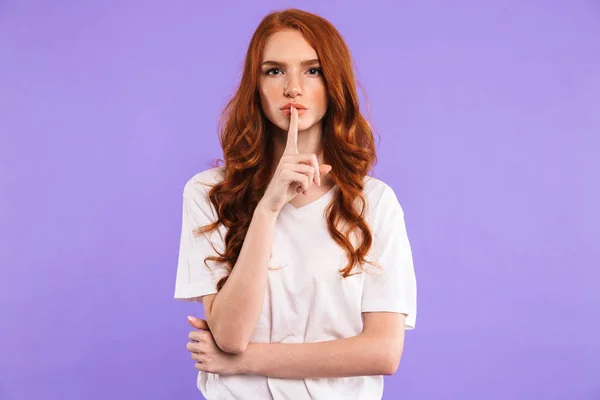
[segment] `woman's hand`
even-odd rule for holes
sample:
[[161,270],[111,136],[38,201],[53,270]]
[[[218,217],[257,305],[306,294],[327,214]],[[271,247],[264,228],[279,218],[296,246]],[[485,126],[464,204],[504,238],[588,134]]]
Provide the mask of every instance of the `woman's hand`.
[[267,210],[278,213],[285,204],[290,201],[300,192],[305,193],[315,183],[321,185],[321,177],[330,172],[332,167],[326,164],[319,165],[316,154],[299,154],[297,145],[298,131],[298,113],[297,109],[291,108],[290,125],[287,137],[287,142],[283,154],[261,201]]
[[196,370],[222,375],[235,375],[244,373],[242,368],[240,355],[232,354],[223,352],[217,345],[213,337],[205,320],[188,317],[189,323],[195,328],[200,329],[190,332],[188,337],[191,341],[187,343],[186,347],[191,353],[191,358],[196,361],[195,366]]

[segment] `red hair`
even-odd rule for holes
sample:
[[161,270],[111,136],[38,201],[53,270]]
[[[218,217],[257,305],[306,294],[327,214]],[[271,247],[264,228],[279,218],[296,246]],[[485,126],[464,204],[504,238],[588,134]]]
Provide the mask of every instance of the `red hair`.
[[[203,262],[209,260],[226,263],[230,273],[236,263],[255,208],[265,192],[271,178],[273,162],[273,145],[268,128],[272,125],[261,108],[258,87],[261,59],[267,39],[276,32],[287,29],[299,31],[307,42],[314,48],[319,58],[328,97],[328,108],[323,120],[323,136],[322,140],[324,163],[332,165],[331,174],[339,189],[326,211],[328,229],[332,238],[346,250],[349,262],[340,272],[344,278],[350,276],[354,266],[366,262],[365,257],[372,244],[372,235],[365,220],[366,200],[363,194],[364,178],[372,169],[377,160],[373,135],[370,125],[360,112],[351,55],[347,45],[337,29],[327,20],[315,14],[296,9],[269,13],[261,22],[252,37],[245,59],[243,75],[238,89],[223,111],[220,125],[220,141],[224,156],[225,178],[210,189],[209,198],[217,211],[218,219],[214,223],[195,229],[195,235],[201,235],[216,229],[222,223],[227,229],[224,254],[217,251],[218,257],[207,257]],[[351,233],[362,239],[355,250],[350,239]],[[227,277],[218,281],[217,290],[222,289]],[[341,231],[337,228],[340,223],[346,227]],[[355,207],[357,202],[361,203],[360,212]]]

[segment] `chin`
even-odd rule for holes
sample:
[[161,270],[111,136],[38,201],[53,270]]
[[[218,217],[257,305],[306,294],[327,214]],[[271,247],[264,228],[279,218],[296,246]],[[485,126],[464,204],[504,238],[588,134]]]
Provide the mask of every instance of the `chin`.
[[[275,124],[272,120],[271,123],[281,130],[286,132],[289,131],[290,125],[289,120],[285,120],[281,121],[277,121]],[[298,131],[306,130],[306,129],[310,128],[311,124],[303,121],[299,121],[298,124]]]

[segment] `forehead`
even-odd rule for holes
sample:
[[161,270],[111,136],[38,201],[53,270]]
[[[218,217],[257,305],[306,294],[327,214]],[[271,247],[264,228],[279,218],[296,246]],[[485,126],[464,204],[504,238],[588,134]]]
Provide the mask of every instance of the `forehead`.
[[262,61],[269,60],[293,63],[299,63],[304,60],[309,59],[318,58],[316,52],[304,38],[300,32],[293,30],[283,30],[275,33],[269,37],[265,45]]

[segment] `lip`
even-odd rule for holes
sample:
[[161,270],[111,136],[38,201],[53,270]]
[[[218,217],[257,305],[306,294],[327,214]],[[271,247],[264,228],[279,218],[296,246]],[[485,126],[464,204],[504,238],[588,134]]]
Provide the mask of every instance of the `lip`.
[[291,106],[295,106],[293,107],[299,110],[305,110],[308,108],[303,105],[298,103],[288,103],[280,108],[280,110],[290,110]]
[[[291,109],[289,108],[284,108],[280,111],[286,116],[291,116]],[[308,110],[306,109],[297,109],[298,115],[300,117]]]

